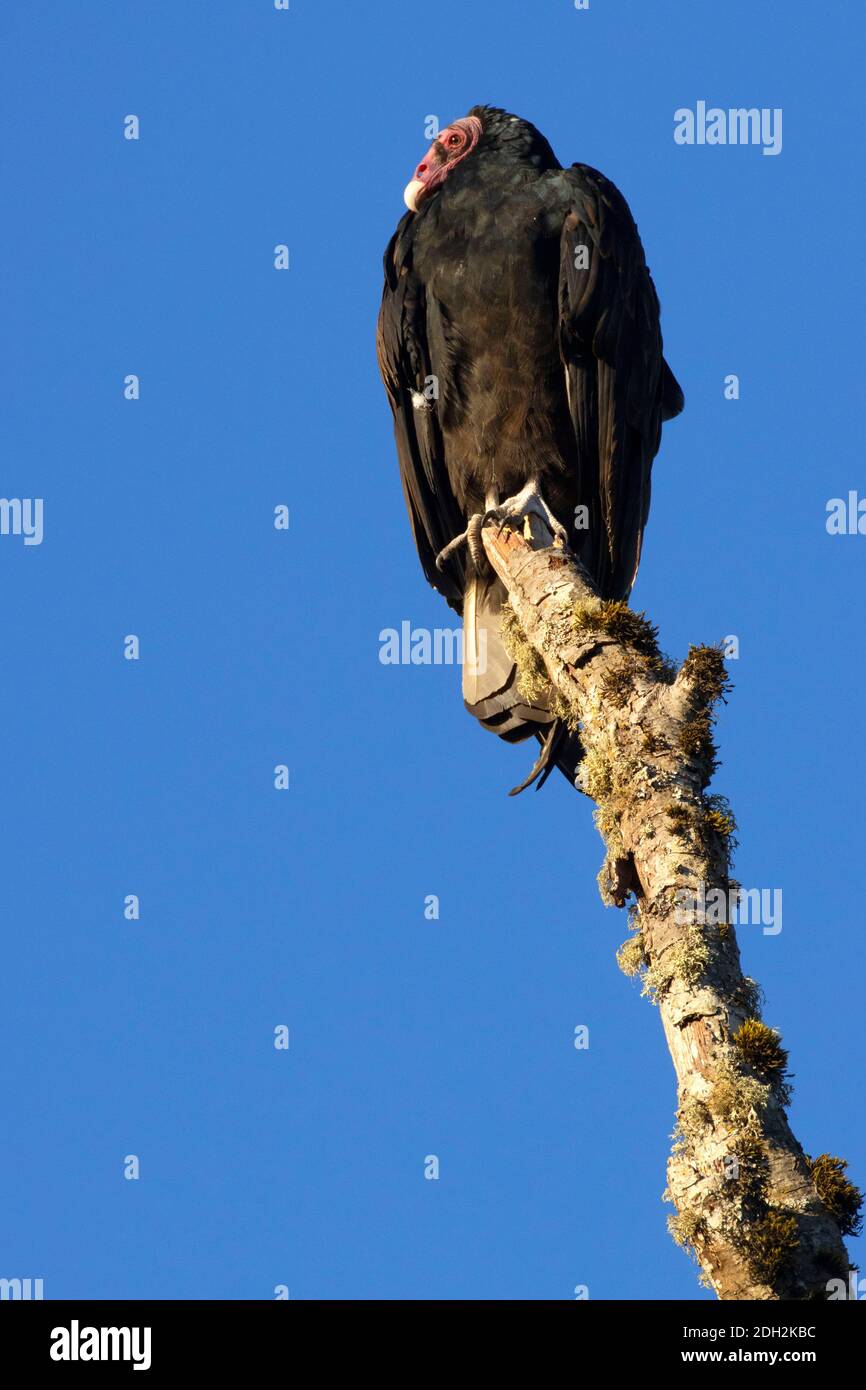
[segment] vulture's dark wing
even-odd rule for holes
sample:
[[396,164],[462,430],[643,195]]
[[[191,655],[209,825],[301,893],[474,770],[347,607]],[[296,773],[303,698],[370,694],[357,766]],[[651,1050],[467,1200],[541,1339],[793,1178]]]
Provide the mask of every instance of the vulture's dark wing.
[[[402,485],[418,553],[426,577],[459,613],[462,606],[464,575],[460,555],[448,560],[444,573],[436,570],[435,557],[466,526],[449,484],[442,438],[434,401],[428,397],[434,385],[427,334],[425,291],[412,266],[412,213],[405,214],[386,251],[384,260],[385,282],[377,332],[377,350],[380,369],[392,409]],[[438,383],[438,390],[446,389],[448,383]]]
[[567,379],[568,403],[578,444],[580,501],[589,507],[589,526],[582,555],[606,597],[627,597],[637,571],[643,532],[649,510],[651,465],[659,446],[662,421],[679,413],[684,404],[682,391],[663,359],[658,300],[635,224],[625,200],[613,184],[591,167],[579,164],[562,172],[574,194],[563,226],[560,261],[560,346]]

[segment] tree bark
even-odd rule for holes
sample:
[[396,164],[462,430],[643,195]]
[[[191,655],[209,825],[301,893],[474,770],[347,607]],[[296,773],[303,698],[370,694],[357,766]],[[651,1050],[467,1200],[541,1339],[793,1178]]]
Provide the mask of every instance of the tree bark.
[[705,792],[715,766],[712,707],[728,687],[720,650],[694,647],[678,671],[659,653],[654,627],[623,604],[603,602],[577,559],[552,539],[544,523],[531,515],[520,529],[487,524],[481,535],[487,558],[506,587],[519,631],[530,645],[517,654],[522,678],[542,675],[539,658],[557,693],[557,710],[580,733],[585,754],[577,783],[597,804],[595,818],[607,851],[598,883],[605,903],[630,907],[632,934],[618,955],[625,972],[642,976],[645,992],[657,1002],[678,1082],[677,1130],[668,1168],[668,1193],[676,1212],[669,1223],[673,1236],[693,1254],[720,1300],[826,1298],[850,1268],[831,1191],[827,1204],[818,1196],[813,1167],[788,1126],[786,1055],[777,1033],[759,1020],[759,988],[742,973],[731,910],[710,914],[707,903],[736,903],[737,886],[729,876],[733,823],[725,802]]

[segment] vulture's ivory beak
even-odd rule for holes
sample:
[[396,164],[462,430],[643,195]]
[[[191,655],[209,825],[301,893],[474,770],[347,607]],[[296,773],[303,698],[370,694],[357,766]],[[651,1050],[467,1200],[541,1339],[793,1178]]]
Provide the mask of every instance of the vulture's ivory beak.
[[404,191],[404,200],[407,206],[413,213],[418,211],[418,201],[425,188],[424,182],[418,179],[414,179],[409,182]]

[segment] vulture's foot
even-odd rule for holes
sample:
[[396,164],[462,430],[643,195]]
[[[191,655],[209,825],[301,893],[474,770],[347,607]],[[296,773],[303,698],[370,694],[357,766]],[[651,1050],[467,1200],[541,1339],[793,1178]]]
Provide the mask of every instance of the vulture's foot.
[[436,567],[441,572],[449,558],[465,544],[469,551],[477,570],[481,571],[486,566],[486,561],[481,540],[481,531],[485,518],[484,514],[478,513],[470,517],[465,531],[456,537],[443,548],[436,558]]
[[526,518],[533,515],[541,519],[553,538],[553,542],[564,546],[568,544],[568,532],[553,514],[542,496],[537,481],[533,479],[522,489],[520,493],[496,506],[489,508],[483,519],[483,524],[493,521],[498,522],[500,531],[505,525],[510,525],[516,529],[522,529]]

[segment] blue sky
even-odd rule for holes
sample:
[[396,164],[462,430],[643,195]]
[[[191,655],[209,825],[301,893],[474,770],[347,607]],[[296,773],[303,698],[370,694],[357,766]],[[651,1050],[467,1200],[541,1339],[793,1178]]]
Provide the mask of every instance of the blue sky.
[[[2,793],[4,958],[0,991],[0,1276],[44,1278],[45,1297],[269,1298],[284,1283],[294,1299],[569,1299],[585,1283],[592,1299],[703,1298],[694,1267],[668,1238],[661,1199],[676,1093],[658,1015],[614,964],[626,921],[596,896],[601,849],[588,802],[561,783],[508,800],[531,755],[486,736],[463,711],[455,667],[386,667],[377,659],[382,628],[451,626],[452,615],[422,578],[410,540],[373,344],[383,249],[402,210],[401,191],[425,148],[424,123],[490,101],[534,120],[563,160],[593,163],[619,184],[635,213],[662,300],[666,353],[686,392],[687,412],[666,430],[635,604],[658,621],[667,651],[737,633],[736,687],[719,725],[723,764],[713,788],[729,796],[740,823],[739,879],[784,891],[783,932],[740,931],[743,957],[792,1053],[794,1129],[807,1151],[841,1153],[866,1177],[862,1074],[863,538],[826,535],[826,500],[866,486],[863,466],[862,15],[842,3],[699,7],[687,0],[517,3],[293,0],[286,14],[266,0],[104,0],[81,7],[50,0],[3,10],[5,370],[2,413],[3,496],[45,499],[43,544],[0,536],[4,623]],[[676,146],[673,111],[696,103],[783,108],[783,151]],[[141,660],[123,660],[125,635],[140,636]],[[277,243],[290,246],[291,270],[272,268]],[[740,376],[740,400],[723,399],[725,374]],[[291,508],[289,532],[273,529],[275,505]],[[140,375],[140,400],[123,399],[126,374]],[[140,921],[124,920],[124,897],[140,896]],[[440,896],[440,920],[424,920],[425,895]],[[140,1180],[124,1180],[125,1155],[140,1157]],[[440,1157],[440,1181],[423,1179],[427,1154]],[[590,1049],[573,1049],[575,1025],[589,1025]],[[274,790],[273,768],[290,767],[290,790]],[[122,138],[129,113],[140,116],[140,140]],[[272,1046],[278,1024],[290,1027],[289,1051]]]

